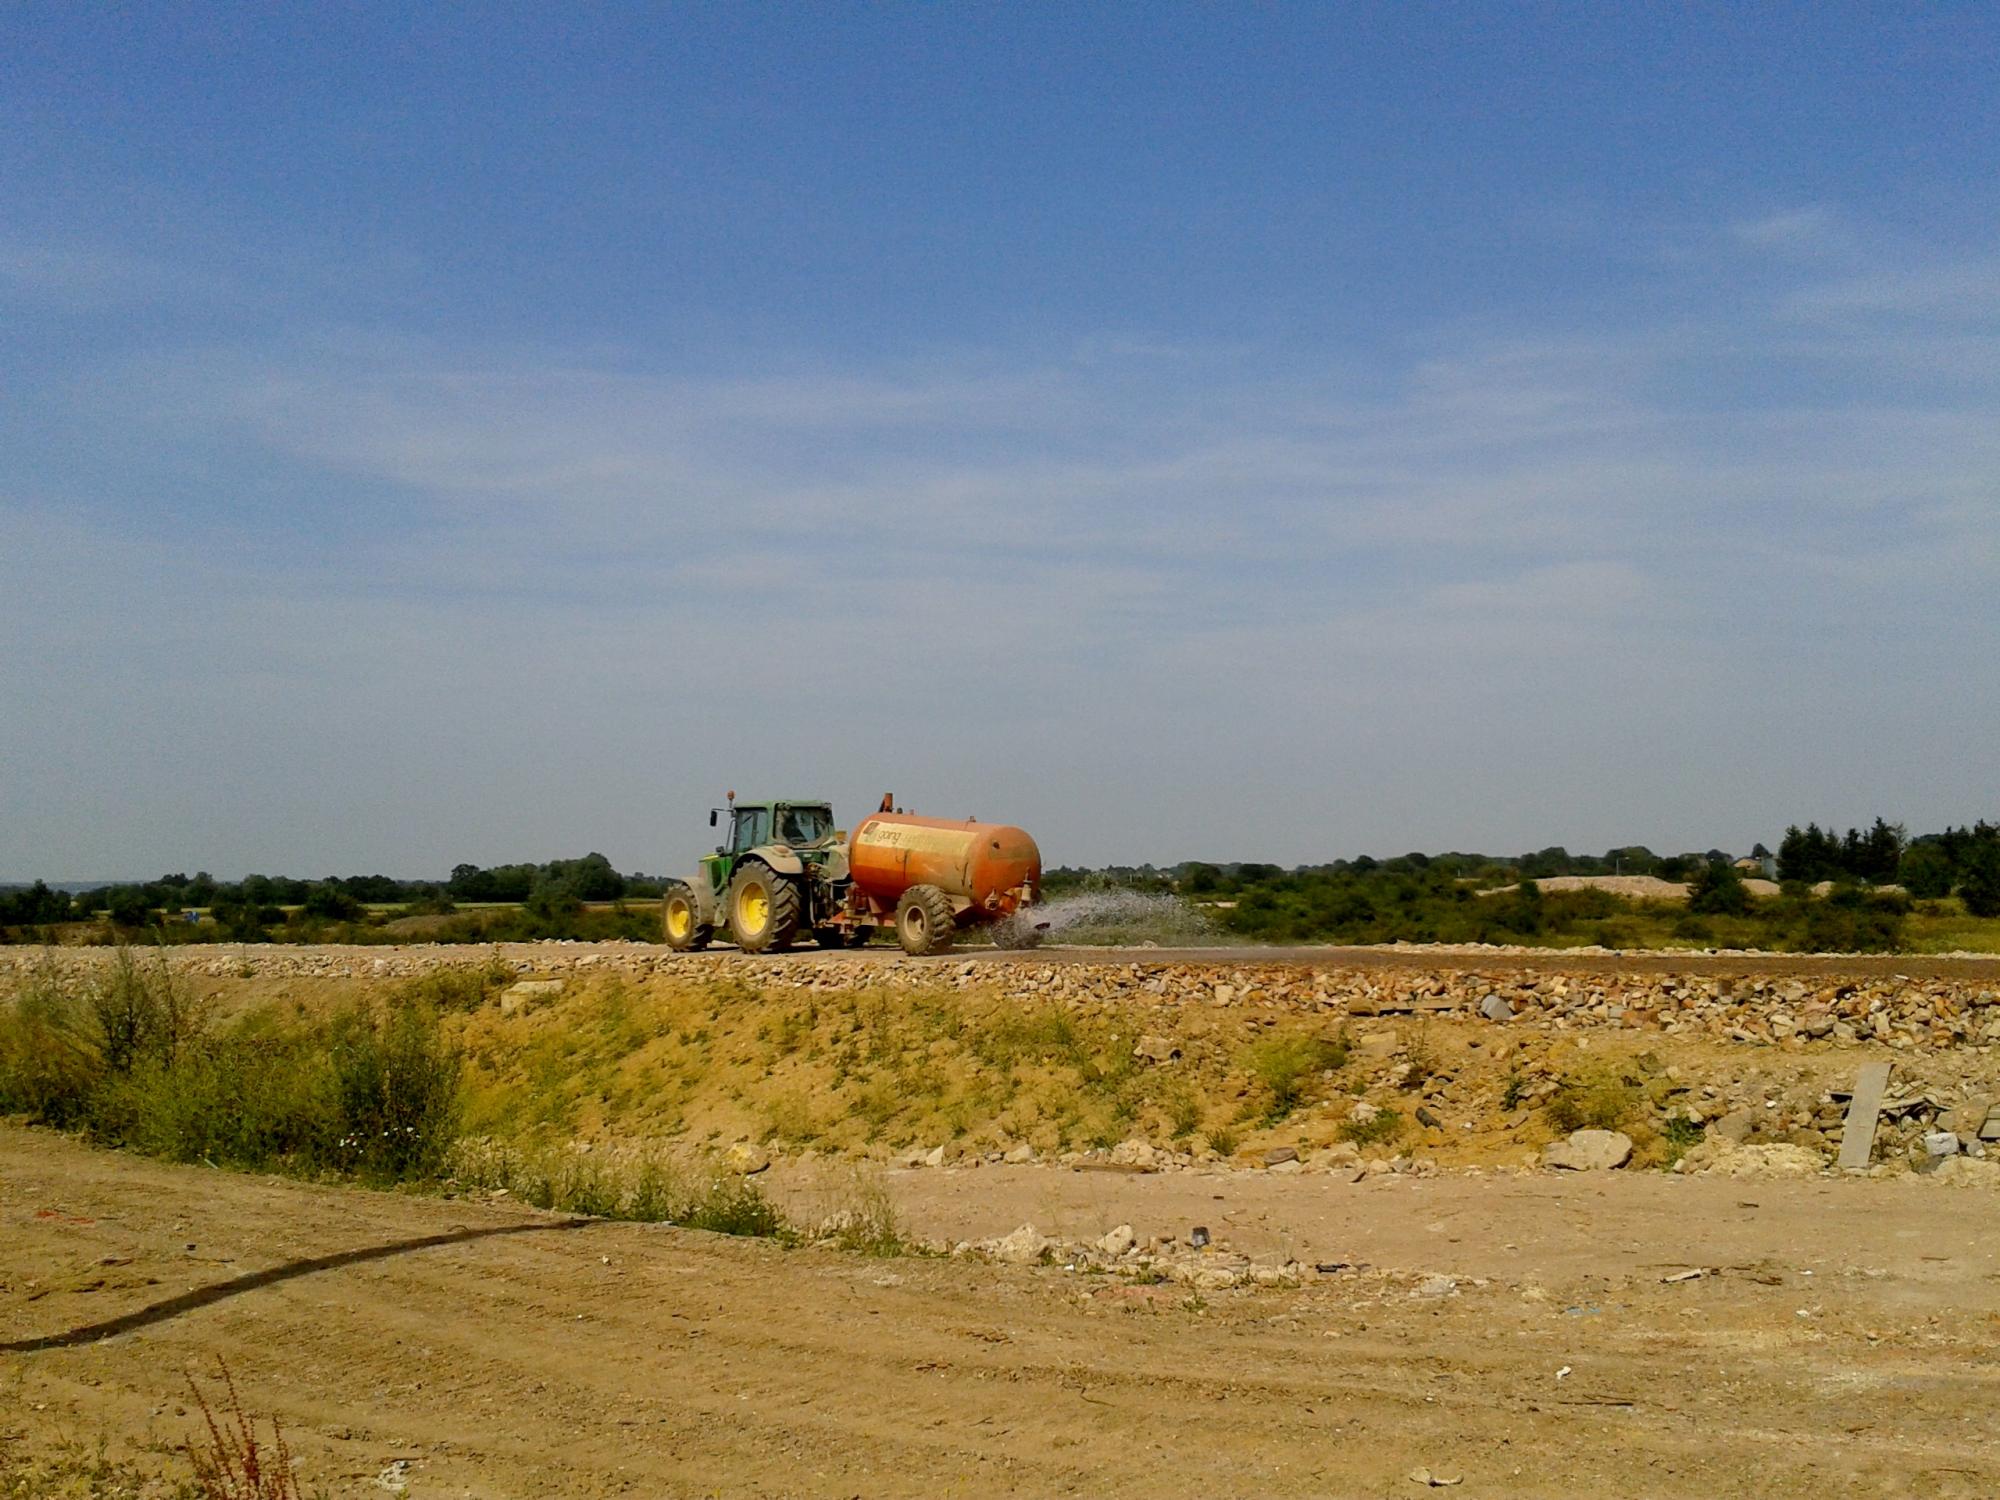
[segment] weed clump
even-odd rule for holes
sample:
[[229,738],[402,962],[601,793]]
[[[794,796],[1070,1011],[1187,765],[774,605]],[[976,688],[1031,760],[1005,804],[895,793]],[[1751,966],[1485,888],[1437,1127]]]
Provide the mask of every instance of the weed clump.
[[598,1161],[570,1152],[517,1148],[489,1141],[465,1144],[450,1160],[451,1179],[462,1187],[504,1192],[522,1202],[543,1209],[625,1221],[664,1223],[736,1236],[793,1239],[799,1236],[778,1208],[750,1179],[652,1152],[623,1162]]
[[1565,1135],[1581,1129],[1617,1130],[1637,1117],[1644,1097],[1634,1081],[1610,1072],[1564,1075],[1543,1108],[1545,1118],[1554,1130]]
[[1246,1050],[1243,1065],[1265,1092],[1264,1122],[1271,1125],[1283,1120],[1301,1104],[1318,1076],[1344,1067],[1348,1058],[1348,1045],[1344,1035],[1331,1038],[1291,1035],[1263,1039]]
[[1403,1130],[1404,1120],[1400,1112],[1394,1109],[1383,1108],[1364,1118],[1351,1115],[1339,1126],[1339,1134],[1342,1139],[1359,1147],[1385,1144],[1395,1139]]
[[191,1378],[188,1383],[206,1428],[203,1440],[186,1446],[201,1500],[301,1500],[293,1460],[277,1419],[273,1416],[271,1443],[260,1442],[254,1420],[246,1413],[225,1363],[218,1357],[218,1371],[226,1392],[226,1406],[218,1413]]

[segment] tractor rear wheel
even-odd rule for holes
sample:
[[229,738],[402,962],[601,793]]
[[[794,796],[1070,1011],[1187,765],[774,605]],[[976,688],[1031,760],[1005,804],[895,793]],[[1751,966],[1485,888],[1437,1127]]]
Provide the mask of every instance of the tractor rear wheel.
[[673,882],[666,887],[663,902],[663,925],[665,941],[669,947],[677,951],[698,951],[707,947],[713,935],[713,927],[701,921],[698,907],[691,888],[683,882]]
[[950,898],[938,886],[919,884],[909,888],[899,900],[896,915],[897,936],[904,950],[914,956],[924,956],[949,951],[956,934],[955,916]]
[[801,921],[801,900],[797,885],[781,877],[760,861],[750,860],[741,864],[729,888],[728,917],[732,939],[746,952],[757,953],[788,948],[796,935]]

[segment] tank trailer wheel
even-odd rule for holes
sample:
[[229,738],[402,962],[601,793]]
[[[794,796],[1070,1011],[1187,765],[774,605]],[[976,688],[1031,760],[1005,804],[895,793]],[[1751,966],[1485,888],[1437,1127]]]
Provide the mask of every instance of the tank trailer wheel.
[[919,884],[907,889],[899,901],[896,913],[896,927],[898,939],[905,952],[916,957],[948,952],[956,935],[955,914],[949,897],[935,885]]
[[801,902],[797,885],[778,876],[761,861],[747,861],[740,866],[730,886],[728,900],[729,927],[734,942],[747,953],[782,950],[790,946],[800,926]]
[[666,887],[663,902],[663,924],[665,943],[676,951],[698,951],[707,947],[713,936],[713,926],[700,922],[698,907],[691,890],[685,883],[673,882]]

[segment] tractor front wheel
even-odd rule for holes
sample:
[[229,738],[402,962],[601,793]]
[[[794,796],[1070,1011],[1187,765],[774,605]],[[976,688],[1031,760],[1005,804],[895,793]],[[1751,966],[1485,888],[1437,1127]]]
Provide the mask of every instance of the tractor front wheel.
[[728,918],[732,938],[741,949],[752,954],[789,948],[801,924],[801,899],[796,883],[780,877],[761,861],[747,861],[740,866],[729,888]]
[[904,893],[897,907],[896,926],[898,939],[904,951],[916,957],[948,952],[956,935],[955,914],[949,897],[935,885],[921,884],[911,887]]
[[713,935],[713,927],[701,921],[698,907],[691,888],[683,882],[673,882],[666,887],[663,903],[663,921],[664,937],[668,946],[677,951],[698,951],[707,947]]

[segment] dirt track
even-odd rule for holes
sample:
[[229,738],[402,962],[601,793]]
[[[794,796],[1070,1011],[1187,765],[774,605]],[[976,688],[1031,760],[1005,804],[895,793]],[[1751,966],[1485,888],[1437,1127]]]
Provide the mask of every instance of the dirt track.
[[[1107,1178],[1032,1168],[896,1175],[905,1218],[929,1233],[1067,1213],[1080,1229],[1120,1215],[1146,1230],[1202,1217],[1252,1248],[1258,1228],[1292,1237],[1296,1253],[1366,1262],[1297,1291],[1210,1294],[957,1261],[862,1259],[644,1227],[558,1221],[503,1207],[306,1186],[100,1153],[47,1134],[0,1128],[0,1432],[29,1439],[109,1433],[120,1450],[190,1434],[181,1372],[225,1354],[251,1405],[283,1416],[307,1475],[352,1495],[403,1459],[411,1496],[683,1495],[1414,1495],[1413,1467],[1465,1476],[1460,1496],[1987,1495],[2000,1491],[2000,1438],[1994,1434],[2000,1197],[1923,1182],[1740,1182],[1649,1177],[1397,1179],[1350,1185],[1238,1175]],[[1471,1278],[1445,1297],[1416,1295],[1425,1274]],[[1661,1277],[1698,1264],[1719,1274],[1668,1284]]]

